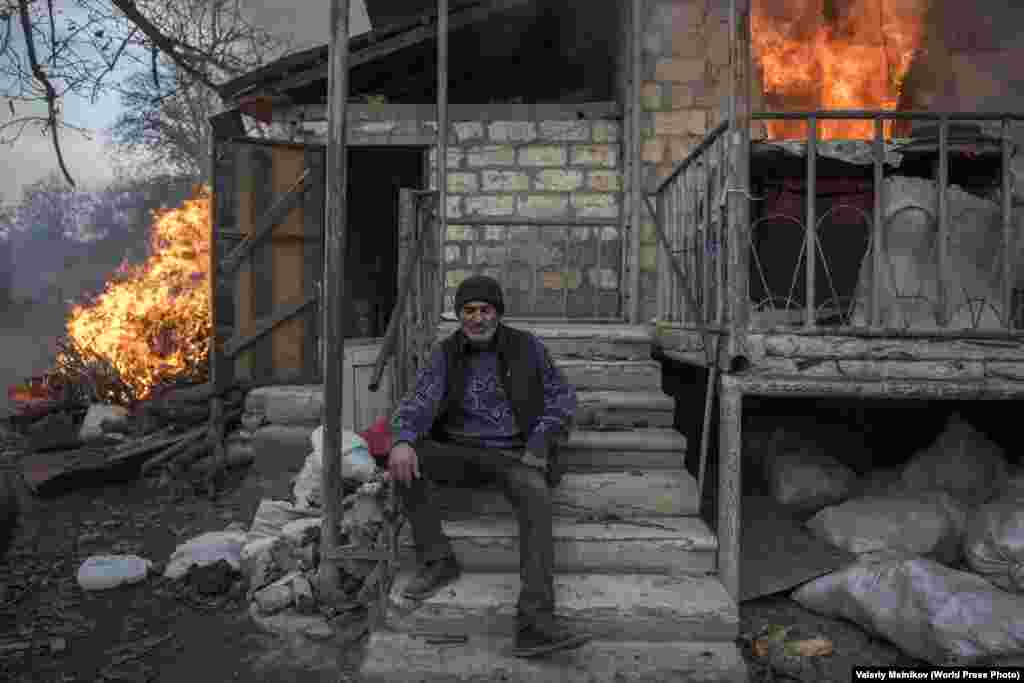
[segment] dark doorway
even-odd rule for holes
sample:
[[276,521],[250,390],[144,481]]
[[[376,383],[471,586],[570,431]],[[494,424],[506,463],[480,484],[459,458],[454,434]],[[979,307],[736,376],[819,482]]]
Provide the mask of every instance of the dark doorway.
[[348,188],[349,226],[346,260],[344,274],[346,280],[344,321],[346,339],[384,336],[391,313],[397,298],[397,282],[399,189],[404,188],[424,189],[426,154],[424,148],[394,147],[350,147]]

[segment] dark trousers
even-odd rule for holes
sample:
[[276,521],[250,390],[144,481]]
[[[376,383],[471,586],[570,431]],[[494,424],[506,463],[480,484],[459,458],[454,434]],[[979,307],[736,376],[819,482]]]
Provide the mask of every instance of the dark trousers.
[[416,448],[421,478],[396,487],[410,522],[418,560],[422,563],[444,557],[452,552],[449,539],[443,533],[441,512],[433,495],[436,484],[475,486],[497,484],[517,511],[520,541],[520,565],[521,587],[517,608],[520,621],[536,621],[550,618],[554,611],[552,511],[552,496],[543,471],[524,464],[496,449],[475,448],[426,440]]

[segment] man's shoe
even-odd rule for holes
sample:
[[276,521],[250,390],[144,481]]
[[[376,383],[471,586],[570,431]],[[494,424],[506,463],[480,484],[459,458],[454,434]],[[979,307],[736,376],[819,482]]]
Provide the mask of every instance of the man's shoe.
[[534,623],[520,626],[516,635],[515,644],[510,653],[514,656],[524,658],[543,656],[554,652],[578,648],[592,640],[589,636],[583,634],[575,633],[551,620],[544,623]]
[[403,591],[403,597],[413,600],[425,600],[432,596],[445,586],[461,576],[461,568],[453,554],[441,559],[429,561],[420,567]]

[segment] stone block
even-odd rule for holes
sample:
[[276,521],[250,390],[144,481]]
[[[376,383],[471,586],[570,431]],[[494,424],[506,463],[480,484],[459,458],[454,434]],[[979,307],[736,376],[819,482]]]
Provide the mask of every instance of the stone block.
[[446,237],[446,242],[473,241],[475,237],[475,230],[472,226],[458,225],[450,225],[447,226]]
[[669,86],[671,91],[670,98],[670,108],[674,110],[679,109],[684,109],[693,107],[696,99],[693,87],[689,84],[674,83]]
[[462,252],[459,245],[447,244],[444,249],[445,258],[445,262],[449,264],[460,262],[462,259]]
[[621,127],[617,122],[609,121],[597,121],[592,124],[593,134],[593,141],[600,144],[605,143],[611,143],[619,141]]
[[588,175],[588,180],[587,184],[589,189],[596,192],[619,192],[622,188],[622,174],[617,171],[591,171]]
[[565,192],[571,192],[580,188],[583,183],[583,172],[576,170],[552,169],[541,171],[535,176],[534,183],[534,189],[540,191]]
[[446,198],[446,215],[448,219],[458,219],[462,217],[462,196],[456,195],[448,195]]
[[352,132],[361,135],[390,135],[398,126],[398,121],[359,121],[354,123]]
[[517,142],[531,142],[537,139],[537,128],[535,123],[531,121],[500,121],[491,123],[488,128],[489,137],[491,141],[496,143]]
[[685,109],[671,112],[658,112],[654,114],[654,129],[656,134],[660,135],[679,136],[691,134],[703,136],[707,131],[708,114],[706,110],[694,109]]
[[453,124],[456,142],[460,144],[467,142],[479,140],[484,138],[485,134],[483,123],[478,121],[470,122],[457,122]]
[[523,216],[534,218],[545,218],[566,216],[568,209],[568,200],[565,196],[553,195],[528,195],[519,198],[518,207],[518,213]]
[[657,245],[642,245],[640,251],[640,265],[641,271],[653,272],[657,272]]
[[729,64],[729,23],[716,20],[712,20],[707,22],[705,30],[706,46],[706,53],[713,66],[723,67]]
[[666,140],[662,137],[653,137],[643,140],[641,147],[641,157],[642,161],[656,164],[662,163],[665,156]]
[[539,145],[530,145],[519,150],[519,164],[523,166],[539,167],[552,166],[564,166],[567,161],[567,153],[566,148],[561,146]]
[[640,100],[642,108],[647,111],[660,111],[668,108],[667,98],[665,96],[665,91],[668,84],[655,81],[646,81],[641,86]]
[[696,146],[700,138],[687,136],[673,136],[669,138],[669,144],[670,160],[673,164],[678,163],[685,159]]
[[541,121],[540,126],[540,136],[544,141],[559,142],[585,142],[590,140],[591,132],[591,125],[589,121],[569,121],[556,120],[552,121]]
[[529,177],[526,173],[515,171],[485,170],[481,172],[482,178],[482,186],[484,191],[514,192],[528,190],[530,184]]
[[476,173],[469,173],[464,172],[460,173],[451,173],[447,175],[448,192],[453,193],[473,193],[479,191],[479,180]]
[[[447,151],[448,169],[456,169],[461,168],[465,154],[462,149],[449,147]],[[429,157],[432,171],[436,172],[437,162],[437,147],[430,147]]]
[[615,167],[617,164],[617,149],[611,145],[575,145],[572,149],[572,163],[576,165]]
[[640,238],[641,244],[645,245],[652,244],[656,245],[658,241],[656,226],[653,220],[645,218],[641,224],[641,231]]
[[659,59],[656,64],[655,71],[655,80],[677,83],[683,83],[701,80],[705,78],[707,71],[707,60],[702,58],[669,57]]
[[513,215],[515,208],[515,199],[513,195],[484,195],[482,196],[469,196],[465,198],[465,210],[467,215],[502,216],[508,216]]
[[485,145],[470,148],[467,153],[467,163],[469,167],[502,166],[513,166],[516,162],[516,153],[515,148],[510,145]]
[[572,195],[572,204],[577,216],[583,218],[613,218],[619,216],[620,206],[615,194],[601,194],[579,193]]

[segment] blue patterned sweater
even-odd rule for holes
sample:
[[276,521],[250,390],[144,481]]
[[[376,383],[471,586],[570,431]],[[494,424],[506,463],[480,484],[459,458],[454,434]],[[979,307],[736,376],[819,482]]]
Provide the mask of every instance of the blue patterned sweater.
[[[540,447],[547,434],[568,428],[577,408],[576,391],[556,366],[540,340],[531,335],[535,362],[542,364],[544,411],[530,435],[523,435],[518,428],[512,406],[498,378],[498,355],[493,349],[471,352],[467,358],[467,377],[461,425],[457,428],[451,419],[443,427],[451,436],[480,442],[486,447],[501,449],[543,452]],[[396,435],[396,443],[402,441],[415,445],[418,440],[428,435],[443,403],[447,389],[446,362],[444,350],[438,346],[434,351],[427,365],[418,372],[415,387],[401,402],[392,420],[392,430]]]

